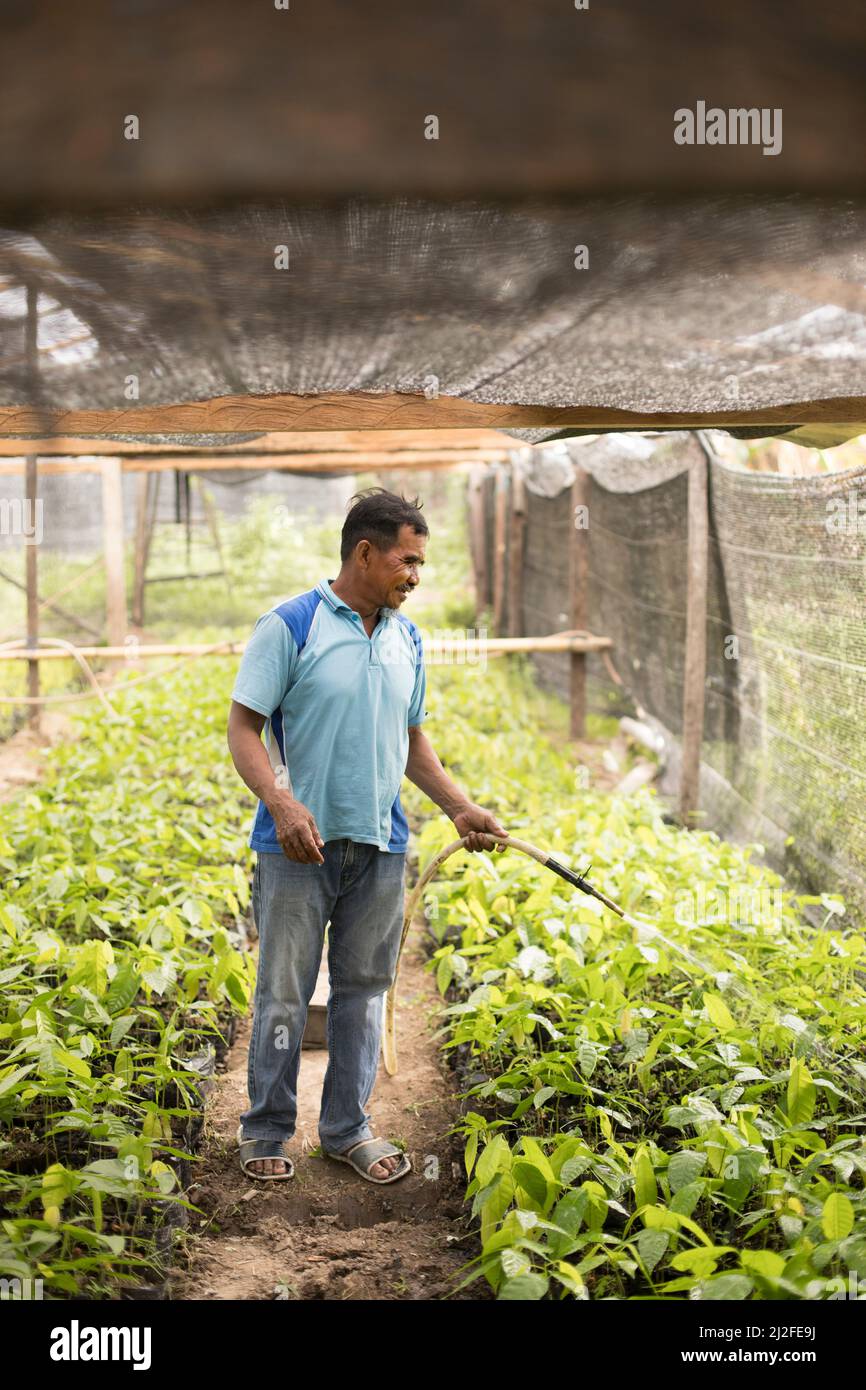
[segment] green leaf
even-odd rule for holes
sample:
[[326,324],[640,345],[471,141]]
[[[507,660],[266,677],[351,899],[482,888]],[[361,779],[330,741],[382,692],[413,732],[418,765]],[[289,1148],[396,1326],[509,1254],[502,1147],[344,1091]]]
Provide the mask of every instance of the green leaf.
[[29,1073],[33,1071],[38,1063],[31,1063],[26,1065],[10,1069],[0,1076],[0,1095],[5,1094],[17,1086],[18,1082]]
[[822,1229],[828,1240],[841,1240],[849,1236],[854,1227],[855,1217],[854,1207],[849,1199],[843,1193],[835,1192],[830,1195],[825,1202],[822,1210],[821,1223]]
[[540,1109],[552,1096],[556,1095],[556,1088],[552,1086],[544,1086],[533,1095],[533,1105],[536,1109]]
[[805,1062],[798,1058],[792,1058],[787,1090],[787,1117],[791,1126],[795,1127],[806,1124],[812,1118],[816,1101],[816,1089]]
[[667,1171],[668,1178],[672,1192],[676,1192],[683,1187],[693,1182],[701,1172],[706,1163],[706,1155],[696,1151],[688,1150],[681,1150],[670,1159]]
[[83,1079],[91,1079],[91,1069],[84,1060],[65,1050],[59,1048],[54,1050],[53,1057],[70,1072]]
[[134,1067],[132,1055],[128,1049],[121,1049],[117,1054],[114,1065],[114,1070],[115,1074],[128,1084],[131,1084],[134,1074]]
[[506,1281],[499,1290],[498,1297],[501,1300],[537,1301],[545,1297],[548,1290],[548,1282],[546,1278],[534,1273],[527,1273]]
[[655,1204],[658,1196],[658,1191],[653,1166],[645,1147],[641,1147],[636,1154],[633,1162],[635,1201],[637,1207]]
[[511,1166],[511,1151],[506,1141],[502,1135],[496,1135],[485,1147],[478,1160],[475,1175],[480,1187],[485,1187],[490,1183],[496,1173],[500,1171],[508,1171]]
[[652,1271],[664,1254],[668,1247],[670,1238],[664,1231],[646,1228],[638,1235],[636,1243],[641,1257],[648,1271]]
[[524,1274],[531,1272],[531,1261],[526,1252],[513,1247],[509,1247],[500,1251],[500,1260],[504,1273],[508,1279],[515,1279]]
[[685,1217],[690,1217],[704,1192],[705,1184],[699,1180],[681,1187],[673,1195],[670,1202],[670,1210]]
[[743,1251],[741,1255],[741,1262],[744,1269],[751,1273],[773,1280],[779,1279],[785,1271],[786,1259],[776,1252],[765,1250],[758,1251]]
[[689,1272],[702,1279],[707,1278],[714,1273],[722,1253],[731,1247],[725,1247],[720,1250],[715,1247],[694,1247],[677,1253],[670,1261],[671,1267],[683,1272]]
[[708,1280],[695,1291],[694,1297],[702,1301],[728,1301],[743,1300],[747,1298],[754,1288],[752,1280],[744,1275],[727,1273]]
[[512,1173],[515,1183],[527,1193],[533,1203],[543,1210],[548,1202],[548,1182],[539,1167],[532,1163],[518,1158],[513,1164]]
[[711,1022],[722,1032],[726,1032],[736,1027],[735,1022],[723,999],[719,995],[711,993],[703,993],[703,1002]]
[[139,991],[140,985],[140,976],[135,961],[128,958],[118,969],[112,980],[105,997],[105,1004],[111,1014],[120,1013],[127,1009],[135,999]]

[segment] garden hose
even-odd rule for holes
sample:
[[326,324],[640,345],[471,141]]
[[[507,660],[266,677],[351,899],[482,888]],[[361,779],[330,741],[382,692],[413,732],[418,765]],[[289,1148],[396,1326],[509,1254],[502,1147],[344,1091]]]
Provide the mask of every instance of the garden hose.
[[[395,1075],[397,1071],[396,1038],[396,997],[400,960],[407,936],[422,892],[446,859],[466,845],[466,836],[449,844],[433,858],[419,878],[406,903],[400,944],[393,982],[386,995],[383,1035],[383,1060],[388,1075]],[[507,835],[496,839],[503,847],[517,850],[557,874],[579,890],[594,897],[619,916],[625,918],[626,914],[622,908],[587,881],[586,874],[576,874],[539,848],[524,840]]]

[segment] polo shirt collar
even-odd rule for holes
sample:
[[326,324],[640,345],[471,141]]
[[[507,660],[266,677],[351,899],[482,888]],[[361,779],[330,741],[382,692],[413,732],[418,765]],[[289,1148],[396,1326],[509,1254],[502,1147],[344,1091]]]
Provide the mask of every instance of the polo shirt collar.
[[[329,605],[333,611],[345,611],[351,614],[357,610],[354,610],[334,592],[328,579],[323,579],[316,586],[317,590]],[[392,608],[383,606],[379,611],[382,619],[391,619],[397,611]]]

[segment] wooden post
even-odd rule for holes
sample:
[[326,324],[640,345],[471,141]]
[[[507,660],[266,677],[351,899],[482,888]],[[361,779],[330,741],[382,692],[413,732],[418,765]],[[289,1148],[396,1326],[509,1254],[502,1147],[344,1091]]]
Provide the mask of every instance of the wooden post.
[[[585,470],[576,466],[574,479],[570,493],[570,554],[569,558],[570,624],[571,629],[584,630],[588,629],[589,509],[589,475]],[[570,659],[570,738],[577,739],[585,736],[586,720],[586,653],[572,652]]]
[[106,574],[107,645],[114,647],[122,646],[127,635],[127,603],[124,556],[124,525],[122,479],[122,463],[120,458],[103,458],[102,466],[103,543]]
[[[28,648],[34,651],[39,645],[39,611],[36,525],[38,500],[37,495],[38,463],[36,455],[26,458],[25,491],[25,520],[23,538],[25,549],[26,581],[26,623]],[[37,699],[40,693],[39,661],[29,661],[27,669],[27,695],[32,699]],[[32,729],[38,733],[40,728],[40,704],[30,704],[29,722]]]
[[133,626],[140,629],[145,625],[145,610],[146,574],[156,515],[156,497],[161,476],[157,473],[140,473],[137,478],[136,499],[136,520],[132,614]]
[[[25,472],[25,512],[22,538],[25,548],[26,618],[28,648],[34,650],[39,644],[39,617],[37,539],[41,539],[38,512],[38,455],[32,454],[26,457]],[[39,383],[38,354],[38,287],[32,283],[27,284],[27,315],[25,329],[25,355],[29,389],[35,401],[38,397]],[[35,701],[40,694],[39,661],[28,661],[27,695]],[[36,734],[40,729],[40,704],[34,703],[29,706],[29,724]]]
[[509,481],[507,469],[497,466],[495,480],[494,517],[493,578],[493,626],[496,633],[502,636],[504,629],[504,621],[506,601],[506,558],[507,542]]
[[700,758],[703,735],[706,661],[706,633],[708,566],[708,464],[702,445],[699,456],[689,468],[687,515],[687,580],[682,735],[681,745],[680,816],[684,823],[693,822],[699,806]]
[[523,636],[523,579],[525,558],[526,506],[526,493],[521,461],[519,457],[512,462],[511,481],[511,511],[510,516],[508,605],[509,635],[515,637]]
[[487,554],[484,500],[484,481],[488,471],[486,467],[476,467],[471,470],[468,484],[469,540],[476,594],[476,606],[479,613],[488,607],[490,602],[490,592],[486,558]]

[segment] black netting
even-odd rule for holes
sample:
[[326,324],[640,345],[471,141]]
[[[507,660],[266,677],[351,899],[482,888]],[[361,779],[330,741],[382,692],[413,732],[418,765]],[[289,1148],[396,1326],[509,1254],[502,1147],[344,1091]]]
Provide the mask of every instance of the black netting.
[[[856,422],[866,363],[866,207],[857,201],[730,197],[669,202],[648,197],[527,206],[354,201],[319,207],[269,203],[180,211],[150,209],[32,218],[0,234],[0,408],[40,401],[55,410],[151,407],[232,395],[371,391],[439,394],[486,403],[600,407],[629,412],[730,412],[799,406],[830,401],[804,418]],[[27,282],[39,292],[38,374],[28,366],[25,336]],[[588,269],[574,268],[577,245],[588,247]]]
[[[846,893],[866,910],[866,743],[861,732],[866,686],[866,467],[807,479],[737,470],[712,457],[709,470],[710,537],[705,718],[700,797],[705,824],[729,837],[763,843],[772,862],[809,885]],[[528,492],[521,630],[537,635],[570,627],[568,553],[572,527],[569,460],[589,470],[589,626],[614,641],[613,660],[628,692],[669,736],[671,752],[664,790],[676,792],[682,713],[686,597],[687,467],[702,445],[696,434],[655,437],[610,435],[601,440],[575,442],[557,456],[524,462]],[[589,707],[598,711],[625,708],[599,657],[588,658]],[[568,697],[568,657],[536,657],[543,680]]]

